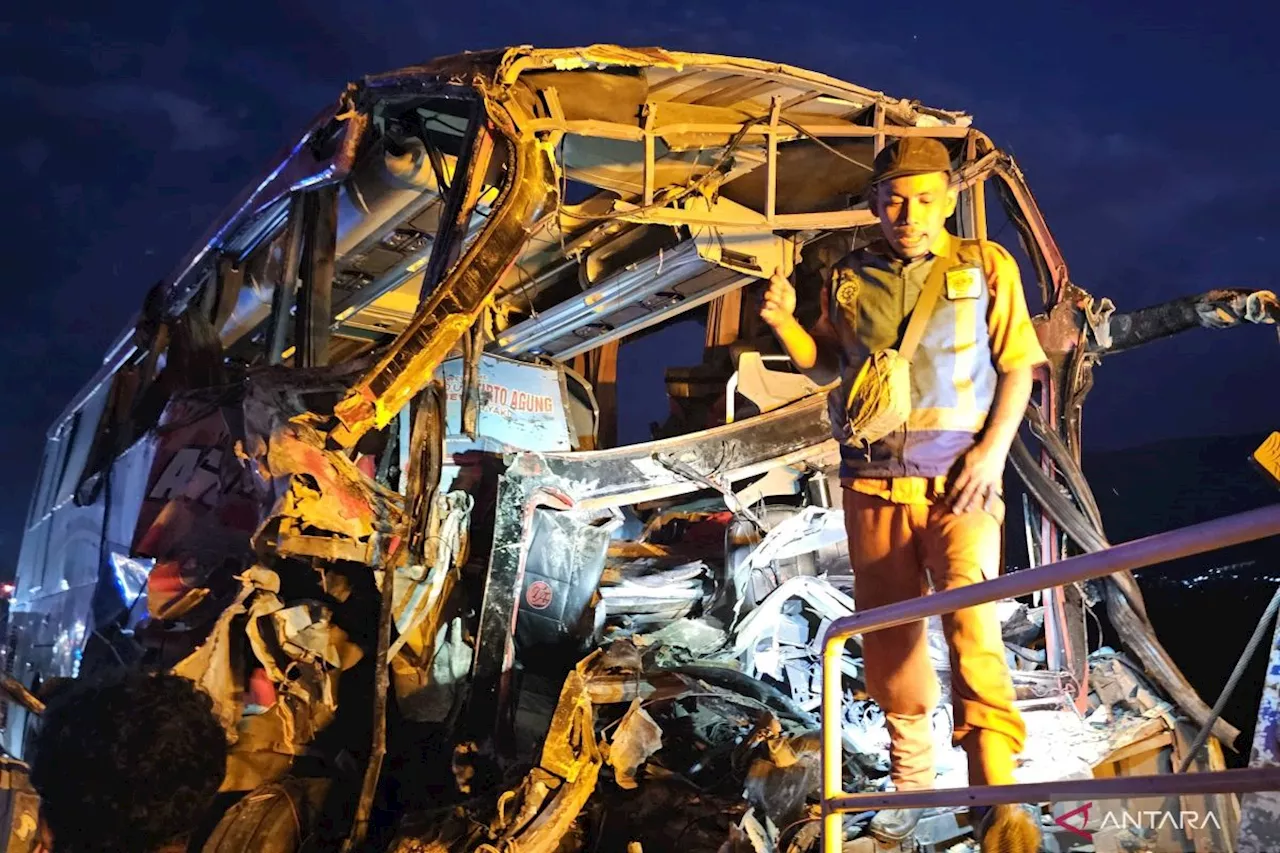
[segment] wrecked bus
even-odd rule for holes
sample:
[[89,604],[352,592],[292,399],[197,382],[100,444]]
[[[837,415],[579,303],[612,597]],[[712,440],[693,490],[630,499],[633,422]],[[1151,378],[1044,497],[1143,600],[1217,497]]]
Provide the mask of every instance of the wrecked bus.
[[[1268,291],[1216,290],[1125,313],[1075,283],[1017,164],[961,112],[935,109],[776,62],[599,45],[580,49],[516,48],[454,56],[354,82],[242,196],[143,304],[93,377],[51,428],[25,531],[12,606],[5,750],[22,758],[45,683],[122,666],[177,670],[209,691],[232,746],[224,791],[245,792],[303,778],[297,798],[346,803],[342,833],[385,849],[659,849],[718,849],[733,832],[792,827],[777,850],[815,845],[816,754],[804,737],[818,726],[824,626],[854,610],[824,391],[793,369],[757,316],[759,295],[775,268],[794,278],[802,322],[813,320],[825,272],[877,226],[862,197],[873,158],[888,138],[918,135],[943,140],[952,155],[961,198],[950,230],[977,239],[1007,224],[1049,359],[1011,462],[1029,494],[1022,520],[1033,566],[1107,546],[1096,505],[1080,470],[1081,408],[1098,360],[1191,327],[1276,322],[1280,307]],[[1122,775],[1180,759],[1200,726],[1214,734],[1196,766],[1216,770],[1240,731],[1211,713],[1155,638],[1134,578],[1126,572],[1001,605],[1010,662],[1031,733],[1020,781]],[[644,443],[619,443],[619,399],[637,393],[618,369],[620,347],[692,319],[705,327],[702,361],[664,366],[669,413]],[[850,790],[883,790],[888,764],[883,718],[862,690],[856,642],[844,657],[843,732]],[[967,837],[963,816],[944,810],[922,821],[917,844],[941,851]],[[231,846],[267,799],[247,798],[228,811],[204,849]],[[1103,603],[1124,648],[1088,653],[1085,614]],[[963,784],[964,762],[940,759],[941,784]],[[465,818],[423,820],[433,807],[466,801]],[[779,793],[772,773],[797,770],[807,782]],[[643,808],[616,808],[637,786],[655,793]],[[375,802],[398,817],[391,830],[370,818]],[[941,744],[951,722],[944,704],[934,719]],[[1220,837],[1234,837],[1224,794]]]

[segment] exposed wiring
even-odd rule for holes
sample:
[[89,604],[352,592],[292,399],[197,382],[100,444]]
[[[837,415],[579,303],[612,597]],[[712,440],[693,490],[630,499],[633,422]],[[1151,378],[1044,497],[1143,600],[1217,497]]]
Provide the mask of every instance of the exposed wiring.
[[670,471],[688,480],[702,485],[721,494],[729,510],[737,516],[743,517],[756,525],[758,529],[767,534],[771,528],[748,507],[741,503],[731,489],[696,470],[691,466],[669,454],[654,453],[652,459]]
[[845,154],[815,135],[799,124],[787,118],[779,117],[779,122],[792,128],[835,156],[853,164],[869,172],[873,172],[873,166],[866,164],[857,159]]
[[1084,604],[1083,609],[1088,616],[1092,618],[1095,627],[1097,631],[1098,641],[1098,647],[1100,648],[1105,645],[1104,641],[1105,637],[1104,630],[1100,618],[1091,606]]

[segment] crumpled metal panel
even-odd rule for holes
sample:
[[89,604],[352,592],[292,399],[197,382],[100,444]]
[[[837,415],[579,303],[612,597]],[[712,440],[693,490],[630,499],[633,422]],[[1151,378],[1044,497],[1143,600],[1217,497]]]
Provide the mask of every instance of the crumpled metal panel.
[[241,400],[237,389],[217,388],[184,393],[170,401],[151,440],[156,447],[133,538],[134,554],[155,558],[147,595],[148,610],[154,617],[173,617],[172,606],[190,592],[204,585],[210,572],[233,562],[233,571],[249,566],[254,561],[249,539],[258,524],[267,492],[250,474],[235,453]]
[[330,561],[345,560],[378,567],[397,546],[405,523],[404,498],[361,471],[345,454],[327,448],[324,434],[316,426],[317,419],[308,413],[308,395],[345,387],[344,377],[360,365],[297,371],[278,368],[252,376],[243,406],[243,437],[236,450],[258,480],[265,502],[253,542],[256,553],[284,557],[312,557]]
[[[234,601],[223,611],[206,641],[172,671],[198,684],[212,699],[215,713],[232,747],[222,791],[249,790],[279,778],[334,716],[338,705],[337,690],[339,674],[357,664],[364,654],[331,619],[330,608],[318,602],[299,602],[287,607],[280,597],[280,577],[276,572],[256,566],[243,574],[241,590]],[[245,639],[255,661],[248,670],[244,653]]]
[[398,566],[393,576],[392,616],[399,636],[388,648],[393,683],[401,712],[410,719],[421,722],[442,722],[456,706],[459,691],[470,670],[472,659],[471,648],[464,638],[461,617],[447,618],[460,571],[468,552],[468,537],[473,500],[467,492],[456,491],[436,497],[426,541],[435,547],[426,556],[432,560],[429,566]]
[[637,696],[620,722],[611,741],[607,762],[614,768],[616,785],[624,789],[634,789],[638,787],[636,776],[637,770],[647,759],[662,747],[662,729],[641,705],[641,700]]
[[420,852],[518,850],[527,853],[554,853],[594,791],[605,758],[596,737],[594,708],[589,687],[594,676],[605,673],[606,661],[598,650],[579,663],[567,676],[546,737],[539,765],[533,768],[516,787],[498,796],[497,812],[487,826],[481,826],[471,817],[464,818],[467,830],[448,822],[431,827],[431,838],[403,838],[394,849],[399,853]]
[[[256,537],[260,548],[269,542],[277,556],[306,556],[351,560],[371,565],[395,549],[403,523],[403,498],[378,484],[341,454],[324,449],[324,435],[303,423],[285,423],[268,439],[264,473],[276,484],[277,496]],[[278,532],[271,533],[273,522]]]

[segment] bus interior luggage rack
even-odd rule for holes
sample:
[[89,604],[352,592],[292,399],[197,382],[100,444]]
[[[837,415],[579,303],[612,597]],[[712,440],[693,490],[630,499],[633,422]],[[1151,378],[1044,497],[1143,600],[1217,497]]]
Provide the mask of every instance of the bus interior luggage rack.
[[[855,636],[984,604],[1158,564],[1280,534],[1280,504],[1274,505],[1148,537],[1035,568],[1026,569],[975,584],[884,606],[837,619],[829,627],[823,640],[822,755],[823,853],[840,853],[844,842],[843,815],[851,812],[897,808],[939,808],[1106,798],[1261,792],[1280,792],[1280,766],[1260,766],[1204,772],[1056,781],[1035,783],[850,794],[842,789],[842,656],[845,642]],[[1264,694],[1256,731],[1263,733],[1272,721],[1265,718],[1268,697]],[[1246,841],[1248,812],[1242,813],[1239,838]],[[1280,831],[1280,820],[1272,816],[1268,821]],[[1280,849],[1280,835],[1270,841]]]

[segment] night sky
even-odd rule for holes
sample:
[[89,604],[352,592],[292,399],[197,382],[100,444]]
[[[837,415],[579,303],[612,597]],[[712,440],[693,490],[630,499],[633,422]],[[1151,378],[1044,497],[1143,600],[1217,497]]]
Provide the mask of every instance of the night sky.
[[[420,0],[179,3],[99,4],[91,17],[58,17],[43,3],[10,4],[0,29],[0,91],[9,117],[2,141],[10,206],[1,234],[7,297],[0,351],[4,414],[0,443],[7,483],[0,501],[0,575],[15,557],[45,431],[73,393],[89,378],[149,287],[167,274],[227,203],[353,78],[464,50],[523,43],[547,47],[609,42],[750,56],[795,64],[899,96],[973,113],[977,125],[1018,158],[1079,284],[1126,310],[1223,285],[1280,289],[1280,120],[1272,102],[1280,84],[1274,41],[1277,13],[1258,0],[1146,2],[994,2],[963,8],[955,4],[780,2],[757,0],[622,0],[435,3]],[[1280,347],[1274,327],[1193,333],[1103,363],[1086,410],[1086,440],[1092,448],[1118,448],[1165,438],[1267,431],[1280,428]],[[624,437],[639,438],[665,413],[653,339],[624,348],[622,370],[646,387],[620,413]],[[676,361],[697,361],[695,339]]]

